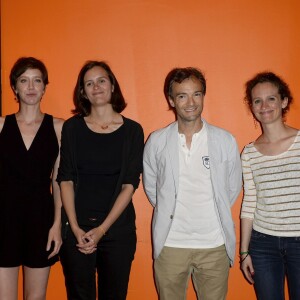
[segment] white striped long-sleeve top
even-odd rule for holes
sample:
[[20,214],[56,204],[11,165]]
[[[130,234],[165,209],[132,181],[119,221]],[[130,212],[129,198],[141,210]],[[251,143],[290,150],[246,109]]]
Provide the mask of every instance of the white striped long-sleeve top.
[[244,184],[244,194],[241,213],[241,218],[246,218],[253,219],[253,229],[266,234],[276,236],[300,236],[300,130],[293,143],[287,151],[278,155],[268,156],[261,154],[255,147],[253,143],[248,144],[244,149],[242,153],[243,178]]

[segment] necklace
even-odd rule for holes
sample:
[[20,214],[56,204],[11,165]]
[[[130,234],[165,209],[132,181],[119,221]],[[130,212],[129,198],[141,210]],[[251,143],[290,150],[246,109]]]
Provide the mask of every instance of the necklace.
[[109,121],[101,123],[97,120],[91,117],[90,117],[88,121],[89,122],[90,122],[92,126],[94,126],[96,131],[101,129],[101,130],[105,130],[110,129],[110,125],[111,127],[112,125],[111,130],[114,130],[116,125],[122,124],[124,122],[119,122],[118,120],[114,119],[114,117]]
[[101,129],[104,130],[108,129],[108,128],[113,122],[113,120],[112,120],[105,125],[101,125],[99,124]]
[[88,124],[89,122],[92,129],[93,128],[96,132],[98,127],[98,130],[106,130],[110,127],[109,126],[113,124],[113,120],[112,120],[108,122],[103,124],[103,123],[101,124],[95,120],[91,118],[92,119],[87,120]]

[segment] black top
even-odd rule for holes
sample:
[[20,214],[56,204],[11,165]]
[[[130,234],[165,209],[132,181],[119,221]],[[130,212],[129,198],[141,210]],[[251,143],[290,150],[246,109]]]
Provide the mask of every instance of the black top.
[[83,126],[80,126],[77,133],[78,137],[76,148],[78,153],[77,157],[78,177],[78,184],[75,202],[75,207],[76,211],[80,211],[81,216],[85,218],[99,219],[103,221],[109,211],[113,194],[120,174],[122,158],[122,150],[124,138],[124,126],[122,126],[115,131],[107,134],[100,133],[96,133],[89,129],[82,117]]
[[[58,155],[59,147],[53,124],[53,117],[49,115],[45,114],[42,122],[28,150],[27,149],[23,141],[16,119],[15,114],[6,116],[3,128],[0,134],[0,185],[15,184],[25,185],[26,189],[30,187],[41,189],[45,189],[50,194],[50,187],[49,185],[54,164]],[[16,192],[16,188],[13,188],[12,192]]]
[[[83,199],[84,195],[81,191],[82,169],[82,157],[78,145],[81,143],[83,147],[90,148],[86,151],[91,151],[90,146],[86,143],[86,139],[99,139],[98,144],[102,138],[104,139],[114,139],[114,135],[118,136],[118,141],[114,140],[115,145],[120,148],[120,152],[114,147],[103,149],[105,161],[100,156],[96,173],[103,178],[103,171],[109,174],[115,174],[114,178],[111,183],[114,181],[113,187],[111,184],[110,201],[105,201],[108,206],[99,207],[99,211],[106,212],[96,225],[101,224],[104,218],[108,214],[121,190],[123,184],[132,184],[135,190],[138,187],[142,170],[142,161],[144,141],[144,137],[142,127],[137,122],[123,117],[124,124],[117,130],[110,134],[98,134],[88,129],[83,117],[76,115],[65,122],[62,130],[61,153],[60,165],[57,180],[59,183],[63,181],[73,181],[75,189],[75,199],[81,194]],[[135,214],[132,202],[130,203],[115,223],[111,226],[110,231],[116,230],[121,231],[135,228]],[[77,220],[80,225],[95,225],[95,222],[90,222],[90,215],[87,219],[86,211],[80,209],[76,209]],[[106,145],[101,145],[101,147],[108,146],[107,142]],[[63,218],[67,218],[66,217],[63,211]],[[91,168],[95,171],[95,166]],[[94,184],[92,188],[97,188]],[[110,151],[113,148],[114,153]],[[75,200],[75,209],[77,204]],[[120,159],[116,159],[119,155]],[[92,146],[94,147],[94,141]]]

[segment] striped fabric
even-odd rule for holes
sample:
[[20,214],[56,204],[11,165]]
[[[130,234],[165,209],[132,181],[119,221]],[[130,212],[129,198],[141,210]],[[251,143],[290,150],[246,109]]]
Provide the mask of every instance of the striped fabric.
[[286,152],[273,156],[266,156],[257,151],[252,142],[245,147],[242,153],[243,178],[244,182],[244,195],[241,213],[241,218],[245,218],[254,219],[253,224],[253,229],[266,234],[285,237],[292,236],[300,236],[300,132],[299,130],[294,142]]

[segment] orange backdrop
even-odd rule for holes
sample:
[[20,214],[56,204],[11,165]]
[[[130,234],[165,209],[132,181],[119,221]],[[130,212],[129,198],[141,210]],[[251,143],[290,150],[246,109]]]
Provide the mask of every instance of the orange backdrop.
[[[17,111],[17,106],[9,86],[8,75],[13,64],[19,56],[34,56],[43,60],[48,67],[50,82],[42,104],[45,111],[59,117],[68,118],[72,107],[72,93],[79,70],[85,61],[90,59],[105,60],[110,64],[118,79],[128,102],[124,115],[134,119],[141,123],[147,136],[152,131],[173,121],[175,117],[168,109],[162,90],[164,78],[168,71],[175,66],[197,66],[205,72],[207,79],[207,92],[204,117],[210,122],[229,130],[236,136],[240,149],[259,134],[259,129],[255,129],[252,118],[243,104],[243,83],[257,72],[264,70],[272,70],[282,75],[290,85],[296,101],[288,117],[288,123],[296,127],[300,127],[298,119],[300,91],[299,79],[300,59],[299,18],[300,4],[299,0],[254,0],[250,1],[232,0],[203,1],[199,0],[109,0],[53,0],[49,1],[31,0],[1,0],[2,76],[2,109],[3,115]],[[152,273],[150,226],[152,211],[141,186],[133,197],[137,213],[137,229],[138,239],[137,250],[131,274],[128,295],[129,300],[150,300],[157,299]],[[244,279],[240,272],[238,258],[230,273],[228,300],[255,299],[253,289]],[[59,262],[53,267],[50,277],[47,299],[65,299],[64,281]],[[237,236],[239,236],[239,213],[241,202],[241,196],[233,208]],[[191,284],[188,293],[188,300],[196,299]]]

